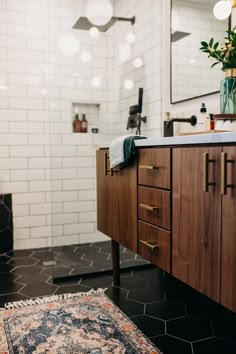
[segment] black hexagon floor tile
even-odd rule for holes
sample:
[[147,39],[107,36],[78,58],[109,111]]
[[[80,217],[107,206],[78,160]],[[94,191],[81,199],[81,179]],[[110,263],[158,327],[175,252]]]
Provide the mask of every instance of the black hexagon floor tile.
[[164,293],[163,289],[159,289],[159,291],[153,292],[149,289],[139,289],[139,291],[135,290],[131,290],[128,295],[129,299],[137,301],[145,304],[154,302],[164,300]]
[[20,266],[14,267],[14,269],[12,271],[13,273],[18,274],[32,274],[36,276],[43,270],[43,267],[38,266],[34,265],[30,266]]
[[112,286],[111,288],[110,286],[106,292],[106,294],[114,303],[119,304],[120,301],[127,298],[128,290],[117,287]]
[[36,258],[30,257],[15,257],[17,258],[13,258],[8,264],[10,264],[15,267],[18,266],[35,265],[39,262],[38,261]]
[[194,343],[193,342],[193,346],[194,354],[206,354],[210,353],[215,354],[235,354],[236,352],[236,344],[224,341],[224,340],[216,338],[212,338],[204,340]]
[[146,305],[146,309],[145,314],[154,317],[164,320],[168,320],[177,318],[182,317],[186,315],[185,307],[183,304],[179,304],[168,301],[161,301],[159,302],[152,303]]
[[104,276],[99,276],[88,278],[82,279],[80,283],[82,285],[83,285],[87,286],[91,288],[93,287],[94,289],[101,288],[106,288],[112,285],[112,276],[108,275],[102,275]]
[[43,283],[37,283],[37,286],[27,285],[19,292],[22,294],[31,297],[37,297],[51,295],[56,291],[58,287],[55,285],[51,284],[47,284],[42,282]]
[[[163,352],[163,354],[189,354],[193,354],[192,351],[191,344],[187,342],[174,337],[172,337],[168,335],[162,335],[160,336],[151,338],[151,340],[156,346],[158,348]],[[210,354],[210,352],[208,353],[202,352],[201,354],[205,353],[206,354]]]
[[9,251],[5,254],[13,258],[16,257],[31,257],[33,253],[33,250],[16,250],[12,251]]
[[9,294],[0,296],[0,307],[4,307],[5,304],[11,302],[19,301],[21,300],[25,300],[29,299],[29,297],[22,294],[16,293],[11,293],[13,294]]
[[13,282],[9,282],[6,284],[5,282],[4,287],[2,286],[0,286],[0,295],[15,293],[19,292],[23,287],[25,285],[15,283]]
[[70,285],[66,286],[61,286],[56,290],[55,295],[71,293],[83,292],[87,292],[91,289],[89,287],[80,285]]
[[0,265],[0,273],[6,273],[11,272],[14,268],[15,267],[10,264],[2,263]]
[[17,281],[20,277],[20,275],[12,273],[0,273],[0,284],[4,289],[5,285],[8,285],[15,281]]
[[153,337],[158,335],[165,334],[165,322],[145,315],[141,315],[139,316],[131,317],[132,320],[143,333],[148,337]]
[[5,255],[0,255],[0,263],[3,264],[8,263],[11,259],[12,258]]
[[32,284],[45,283],[49,277],[48,275],[41,274],[37,274],[37,276],[36,276],[33,274],[23,274],[25,275],[20,275],[16,282],[18,283],[27,285],[28,284]]
[[184,317],[186,318],[181,318],[167,321],[167,334],[171,335],[178,338],[191,342],[196,341],[203,339],[208,338],[213,336],[213,332],[211,328],[210,323],[206,321],[195,319],[188,317]]
[[121,277],[120,286],[121,288],[130,289],[142,289],[146,288],[147,284],[147,281],[145,279],[141,278],[139,278],[134,276],[132,277]]
[[236,344],[236,314],[232,314],[228,320],[224,319],[223,320],[221,319],[213,320],[212,323],[213,330],[216,336],[222,339],[230,341]]

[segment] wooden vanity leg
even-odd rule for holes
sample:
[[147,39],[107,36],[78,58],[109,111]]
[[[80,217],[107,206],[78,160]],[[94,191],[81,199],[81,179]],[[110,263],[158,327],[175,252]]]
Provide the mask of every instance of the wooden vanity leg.
[[120,254],[119,243],[113,240],[112,241],[112,261],[113,279],[113,285],[116,286],[120,286]]

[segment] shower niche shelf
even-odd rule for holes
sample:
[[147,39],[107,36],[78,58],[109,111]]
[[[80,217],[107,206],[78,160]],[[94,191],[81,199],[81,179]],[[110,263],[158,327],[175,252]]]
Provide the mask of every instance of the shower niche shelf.
[[[85,116],[87,121],[87,133],[98,133],[99,131],[99,125],[100,107],[100,103],[94,103],[72,102],[72,115],[71,113],[72,121],[72,132],[77,134],[84,133],[81,128],[81,123],[83,116]],[[77,116],[80,122],[76,123],[76,118]]]

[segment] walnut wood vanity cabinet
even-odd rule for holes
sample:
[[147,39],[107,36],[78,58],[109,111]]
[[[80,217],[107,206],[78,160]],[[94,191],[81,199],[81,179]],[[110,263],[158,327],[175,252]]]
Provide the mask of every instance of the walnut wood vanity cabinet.
[[[118,168],[110,171],[108,151],[104,149],[97,151],[97,196],[98,230],[111,237],[114,241],[123,245],[184,282],[232,311],[236,312],[236,146],[209,145],[138,148],[138,162],[120,172]],[[119,252],[114,247],[114,256]]]
[[117,167],[111,170],[110,168],[109,153],[108,149],[101,149],[96,152],[97,172],[97,226],[98,230],[129,249],[135,253],[137,253],[137,164],[135,163],[131,166],[121,170]]
[[235,312],[236,310],[236,186],[236,147],[201,147],[179,147],[173,148],[173,226],[172,249],[172,274],[179,279]]

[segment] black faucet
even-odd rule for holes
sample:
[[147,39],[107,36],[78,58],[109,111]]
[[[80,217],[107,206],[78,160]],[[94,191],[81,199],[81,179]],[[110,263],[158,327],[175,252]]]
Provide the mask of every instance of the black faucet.
[[197,124],[197,117],[194,115],[193,115],[189,118],[173,118],[167,121],[164,121],[164,137],[173,136],[173,123],[176,122],[190,123],[193,127],[194,126]]

